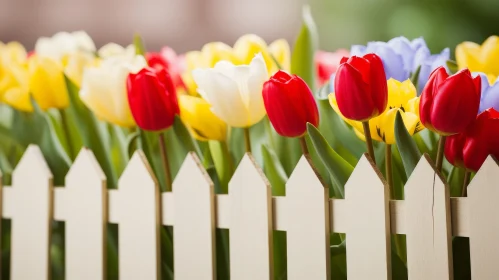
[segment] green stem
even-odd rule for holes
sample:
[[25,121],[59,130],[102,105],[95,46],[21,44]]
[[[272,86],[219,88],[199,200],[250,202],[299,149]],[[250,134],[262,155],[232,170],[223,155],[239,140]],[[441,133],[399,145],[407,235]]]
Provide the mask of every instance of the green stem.
[[171,172],[168,157],[167,150],[164,137],[165,132],[161,132],[160,134],[159,132],[159,140],[161,159],[163,164],[165,176],[165,183],[166,191],[171,191],[172,181]]
[[463,183],[462,193],[462,197],[466,197],[467,195],[467,187],[469,184],[471,177],[471,172],[467,170],[465,170],[464,178]]
[[245,144],[246,151],[247,153],[251,153],[251,147],[250,134],[249,127],[246,127],[242,130],[244,130],[244,134]]
[[303,136],[299,138],[300,145],[304,156],[308,157],[309,156],[309,152],[305,137],[306,136]]
[[69,128],[69,124],[68,122],[67,115],[64,109],[60,109],[59,112],[60,112],[62,127],[64,128],[62,129],[64,134],[68,149],[69,157],[72,159],[76,158],[75,157],[75,153],[72,140],[71,135]]
[[222,149],[223,154],[228,163],[229,172],[231,175],[234,171],[234,163],[231,155],[229,149],[227,141],[220,141],[220,142]]
[[368,152],[373,162],[376,163],[372,139],[370,132],[369,121],[365,121],[361,123],[363,124],[364,135],[366,140],[366,142]]
[[385,155],[385,173],[390,193],[390,199],[395,199],[395,196],[393,184],[392,164],[392,147],[390,144],[386,144]]
[[443,160],[445,147],[446,137],[447,136],[441,135],[440,138],[438,145],[437,155],[436,162],[436,167],[439,172],[443,171],[442,170]]

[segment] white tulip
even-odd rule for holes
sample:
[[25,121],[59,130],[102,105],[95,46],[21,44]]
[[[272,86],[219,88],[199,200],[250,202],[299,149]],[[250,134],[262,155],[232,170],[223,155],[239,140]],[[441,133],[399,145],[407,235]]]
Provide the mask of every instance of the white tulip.
[[128,45],[126,48],[122,46],[115,43],[108,43],[100,48],[98,51],[98,54],[100,58],[108,58],[114,56],[122,56],[131,57],[135,56],[135,47],[132,45]]
[[117,56],[104,59],[99,65],[86,68],[83,75],[80,97],[83,102],[98,118],[107,122],[126,127],[131,127],[136,124],[131,113],[128,101],[127,90],[127,78],[130,73],[136,73],[148,65],[142,55],[129,58],[124,56]]
[[195,69],[192,73],[198,88],[198,92],[211,106],[213,113],[232,127],[248,127],[258,122],[265,116],[266,112],[263,101],[262,92],[263,84],[268,78],[267,68],[264,60],[261,54],[256,54],[249,65],[235,65],[228,61],[220,61],[213,68],[201,69]]
[[82,52],[91,54],[95,52],[96,48],[94,43],[91,38],[86,32],[82,31],[79,31],[70,33],[66,32],[60,32],[51,37],[42,37],[38,39],[35,45],[35,52],[40,56],[46,56],[57,60],[61,60],[65,55],[73,54],[78,52]]

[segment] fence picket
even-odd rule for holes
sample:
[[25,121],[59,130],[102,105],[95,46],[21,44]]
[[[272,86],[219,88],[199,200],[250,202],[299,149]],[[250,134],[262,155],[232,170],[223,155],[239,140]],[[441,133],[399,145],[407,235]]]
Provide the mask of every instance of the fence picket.
[[160,215],[160,210],[159,189],[157,181],[144,155],[141,151],[136,151],[124,171],[118,183],[118,189],[109,191],[109,220],[119,224],[119,274],[121,280],[151,279],[160,279],[159,264],[159,256],[160,252],[159,245]]
[[350,177],[345,186],[345,198],[348,204],[348,212],[349,218],[346,237],[347,243],[347,274],[349,280],[363,280],[367,279],[380,280],[391,279],[391,259],[389,193],[383,179],[373,163],[365,155],[362,156]]
[[250,154],[246,154],[243,158],[229,184],[229,191],[231,216],[230,223],[229,237],[230,247],[230,263],[231,279],[244,280],[268,280],[273,279],[272,240],[272,214],[271,193],[270,186],[262,171],[257,166],[253,158]]
[[49,251],[51,230],[52,214],[52,174],[38,146],[30,145],[25,152],[12,175],[12,186],[10,192],[9,203],[12,208],[10,212],[10,216],[12,220],[11,229],[11,280],[46,280],[50,279],[50,258]]
[[410,177],[405,187],[405,226],[407,233],[407,250],[408,278],[411,280],[438,280],[453,279],[452,256],[450,204],[449,190],[445,183],[435,170],[428,155],[424,155],[420,160]]
[[473,179],[468,188],[469,210],[470,251],[472,279],[497,279],[499,272],[499,243],[497,238],[499,235],[499,206],[498,202],[499,196],[499,167],[495,160],[489,156]]
[[65,277],[72,280],[81,279],[105,279],[105,243],[107,216],[107,201],[106,178],[94,155],[90,150],[83,148],[77,157],[66,177],[66,188],[56,188],[55,203],[55,219],[65,221],[65,227],[66,235],[65,239],[66,249],[65,257],[66,263]]
[[183,163],[173,184],[175,225],[174,228],[174,263],[175,279],[184,280],[193,279],[202,280],[216,279],[215,250],[215,208],[214,186],[209,176],[203,168],[196,155],[191,152],[187,156]]
[[329,279],[330,275],[330,265],[329,261],[330,255],[329,249],[330,245],[329,212],[329,190],[323,186],[306,157],[302,156],[290,177],[286,185],[286,198],[287,216],[293,221],[288,221],[287,228],[288,279]]

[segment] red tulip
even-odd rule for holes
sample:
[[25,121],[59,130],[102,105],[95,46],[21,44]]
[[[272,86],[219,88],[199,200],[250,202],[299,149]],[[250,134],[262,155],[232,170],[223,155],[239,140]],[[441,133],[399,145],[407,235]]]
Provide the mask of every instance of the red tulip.
[[459,133],[464,131],[475,119],[479,109],[481,90],[481,80],[480,75],[473,79],[468,69],[464,69],[451,76],[448,75],[444,67],[440,67],[433,71],[421,95],[420,104],[420,117],[424,126],[429,129],[442,135],[450,135]]
[[481,166],[487,157],[488,155],[499,156],[499,113],[495,109],[491,108],[478,115],[473,123],[469,126],[465,132],[450,136],[446,139],[445,155],[448,161],[455,166],[462,167],[476,172]]
[[149,66],[158,70],[163,68],[167,70],[172,78],[173,82],[176,87],[185,88],[185,86],[181,78],[181,74],[183,71],[183,64],[182,57],[177,56],[177,55],[173,49],[169,47],[163,47],[161,52],[148,52],[145,57]]
[[343,58],[339,67],[336,73],[335,82],[335,95],[339,109],[343,116],[348,119],[364,122],[383,113],[386,108],[388,99],[387,84],[385,73],[381,59],[376,54],[368,54],[362,57],[353,56],[349,58]]
[[295,75],[291,75],[283,71],[278,71],[263,85],[263,94],[264,104],[270,121],[275,129],[280,135],[288,137],[300,137],[306,133],[306,124],[309,122],[316,126],[319,124],[319,115],[317,105],[310,89],[306,83],[299,77]]
[[173,124],[175,115],[179,114],[179,110],[176,92],[174,85],[170,76],[165,69],[156,70],[150,67],[146,67],[136,74],[130,73],[127,80],[128,100],[132,114],[138,126],[142,129],[152,131],[158,131],[168,128]]
[[320,85],[323,85],[330,81],[331,75],[335,73],[340,64],[342,58],[350,55],[349,51],[344,49],[339,49],[335,52],[318,51],[315,56],[315,62],[317,70],[317,74],[319,81]]

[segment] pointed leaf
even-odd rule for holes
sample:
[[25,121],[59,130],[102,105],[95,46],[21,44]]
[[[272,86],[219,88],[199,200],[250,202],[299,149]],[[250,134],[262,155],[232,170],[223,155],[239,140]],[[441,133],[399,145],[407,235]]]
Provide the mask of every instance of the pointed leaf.
[[272,190],[272,194],[275,196],[285,196],[285,185],[288,178],[284,169],[279,159],[273,150],[272,150],[265,145],[263,145],[262,148],[263,159],[264,163],[263,168],[266,176],[271,184]]
[[203,160],[203,155],[196,140],[193,138],[191,134],[187,129],[185,125],[182,121],[179,116],[175,116],[175,120],[173,126],[173,127],[175,134],[184,148],[185,150],[195,152],[198,157],[199,157],[202,162]]
[[145,56],[146,53],[146,49],[142,38],[139,33],[134,35],[134,39],[133,41],[135,49],[136,55],[140,55]]
[[417,147],[416,143],[407,130],[402,119],[400,112],[398,112],[396,117],[395,124],[395,135],[397,146],[399,150],[402,161],[404,165],[406,175],[409,177],[414,169],[421,158],[421,153]]
[[312,124],[308,123],[307,128],[308,132],[314,147],[316,150],[319,156],[331,175],[337,189],[338,193],[341,197],[344,197],[344,186],[348,179],[354,168],[330,147],[326,140],[316,128]]

